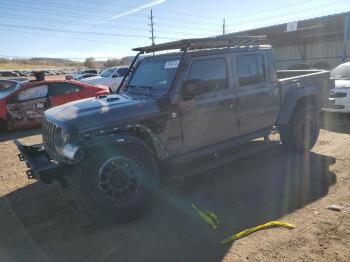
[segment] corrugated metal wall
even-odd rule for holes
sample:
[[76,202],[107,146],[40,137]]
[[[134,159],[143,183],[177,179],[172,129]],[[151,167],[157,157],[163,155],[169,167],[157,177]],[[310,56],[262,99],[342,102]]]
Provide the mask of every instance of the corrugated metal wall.
[[[302,58],[298,46],[288,46],[284,47],[274,48],[277,64],[278,69],[285,69],[291,65],[299,63],[306,63],[311,64],[317,62],[325,62],[329,63],[333,68],[341,63],[342,63],[343,47],[343,40],[323,42],[308,44],[305,47],[305,62]],[[350,41],[347,50],[348,59],[349,61],[350,49]],[[301,46],[301,47],[303,51],[303,47]]]

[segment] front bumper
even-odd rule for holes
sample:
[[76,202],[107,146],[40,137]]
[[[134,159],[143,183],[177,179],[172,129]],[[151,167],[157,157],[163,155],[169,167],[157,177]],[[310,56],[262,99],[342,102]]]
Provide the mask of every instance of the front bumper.
[[16,145],[20,152],[18,155],[20,161],[24,161],[29,169],[26,172],[28,179],[35,179],[42,182],[42,183],[49,184],[55,180],[59,182],[62,186],[66,186],[67,184],[65,177],[71,174],[72,170],[72,166],[70,165],[57,163],[48,155],[44,148],[41,144],[37,145],[29,146],[24,145],[20,142],[18,140],[14,140],[15,145]]

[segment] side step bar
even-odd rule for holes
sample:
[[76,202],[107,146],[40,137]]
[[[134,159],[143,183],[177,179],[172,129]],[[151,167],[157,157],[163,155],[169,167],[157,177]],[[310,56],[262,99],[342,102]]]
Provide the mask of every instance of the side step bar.
[[190,162],[185,165],[181,168],[171,171],[173,178],[181,180],[187,177],[195,175],[224,165],[239,159],[244,158],[274,147],[280,145],[280,141],[267,141],[265,142],[260,140],[258,141],[252,141],[247,144],[243,145],[220,152],[214,154],[208,157],[202,158],[198,160]]

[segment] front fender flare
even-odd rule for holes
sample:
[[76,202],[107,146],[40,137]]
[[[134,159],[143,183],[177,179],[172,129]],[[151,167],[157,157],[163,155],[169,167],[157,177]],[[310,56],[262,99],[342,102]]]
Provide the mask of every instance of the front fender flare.
[[83,144],[84,151],[86,152],[94,148],[99,147],[115,145],[136,145],[141,146],[145,149],[155,157],[157,157],[157,156],[154,151],[146,142],[139,138],[139,137],[127,134],[109,134],[111,135],[107,135],[90,139]]

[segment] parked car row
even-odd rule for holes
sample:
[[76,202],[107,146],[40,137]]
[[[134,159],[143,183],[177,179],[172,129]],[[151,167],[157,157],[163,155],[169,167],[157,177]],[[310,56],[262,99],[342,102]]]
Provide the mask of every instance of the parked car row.
[[81,80],[83,82],[95,85],[103,85],[108,86],[111,92],[115,92],[120,84],[123,78],[127,72],[129,67],[125,66],[117,66],[119,67],[114,67],[108,68],[102,71],[99,75],[92,77],[85,78]]
[[[73,73],[73,74],[66,75],[66,80],[80,80],[84,78],[89,77],[88,75],[94,76],[98,75],[98,71],[94,69],[89,69],[85,70],[79,71]],[[82,76],[87,76],[85,77],[81,78]],[[78,79],[79,78],[81,79]]]
[[76,81],[57,80],[22,82],[5,80],[0,82],[0,130],[15,130],[19,129],[37,127],[41,125],[43,114],[46,109],[77,100],[97,96],[101,96],[109,94],[109,88],[105,86],[96,86]]
[[4,71],[0,71],[0,76],[3,77],[23,77],[34,76],[35,72],[38,71],[44,71],[45,75],[59,75],[66,74],[67,71],[65,70],[16,70],[12,71],[8,70],[7,71],[3,70]]

